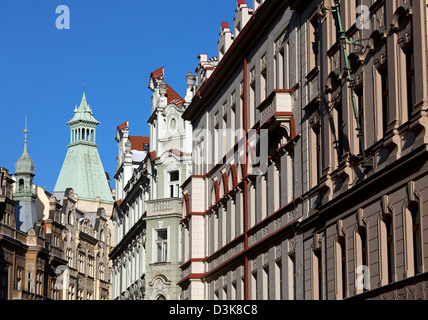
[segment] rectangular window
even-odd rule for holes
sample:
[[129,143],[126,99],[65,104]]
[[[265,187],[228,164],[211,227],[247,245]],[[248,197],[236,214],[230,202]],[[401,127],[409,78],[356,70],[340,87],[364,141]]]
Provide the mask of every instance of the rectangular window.
[[284,62],[284,46],[285,45],[281,44],[282,46],[278,51],[275,56],[274,58],[275,64],[275,81],[276,81],[275,85],[276,89],[285,89],[285,83]]
[[313,250],[313,261],[312,270],[313,282],[312,280],[313,288],[313,299],[316,300],[322,300],[323,298],[323,285],[322,264],[322,253],[320,249],[316,250]]
[[33,287],[32,276],[32,272],[29,272],[27,276],[27,288],[28,292],[33,293]]
[[282,262],[281,260],[277,260],[275,264],[275,300],[281,300],[283,299],[282,292],[283,283],[282,276]]
[[296,266],[295,255],[294,253],[289,255],[289,300],[296,300]]
[[228,116],[227,111],[228,110],[227,106],[227,102],[225,103],[224,103],[222,108],[223,118],[221,131],[222,139],[221,144],[222,142],[222,158],[226,153],[227,151],[230,146],[227,145],[227,136],[226,132],[228,120]]
[[251,129],[255,123],[255,119],[256,101],[256,92],[255,81],[250,84],[250,100],[248,113],[249,115],[249,119],[250,123],[249,124],[249,128]]
[[268,94],[267,73],[267,55],[265,54],[261,59],[260,64],[261,62],[261,68],[260,66],[261,71],[260,80],[260,92],[261,96],[260,99],[260,103],[265,100]]
[[232,147],[238,142],[235,131],[236,129],[236,92],[233,92],[232,96],[231,94],[231,109],[230,124],[229,129],[232,131],[230,132],[231,138],[230,136],[231,146],[229,147]]
[[90,277],[94,277],[94,260],[92,259],[88,259],[88,270],[89,268],[88,272],[89,270],[88,274]]
[[338,127],[337,133],[337,140],[336,144],[338,159],[338,163],[340,163],[342,156],[344,152],[344,148],[343,144],[344,136],[343,132],[344,128],[343,113],[342,105],[341,103],[336,107],[337,113],[337,129]]
[[392,221],[392,217],[391,215],[387,215],[387,216],[384,220],[386,231],[387,250],[388,278],[388,283],[392,283],[394,280],[394,251],[393,247],[394,243],[393,234],[393,229],[394,227]]
[[179,196],[179,171],[174,171],[169,173],[169,197],[174,198],[180,197]]
[[253,273],[252,274],[251,289],[251,300],[257,300],[257,273],[255,272]]
[[16,284],[16,290],[22,290],[21,285],[22,287],[22,284],[23,270],[21,269],[17,269]]
[[268,300],[269,298],[270,283],[269,280],[269,268],[267,267],[265,268],[263,268],[263,287],[262,296],[262,300]]
[[381,78],[382,101],[382,116],[383,130],[383,134],[385,134],[388,129],[389,119],[389,106],[388,77],[388,71],[387,67],[382,68],[384,69],[379,70],[379,71]]
[[308,25],[309,27],[309,71],[315,68],[318,64],[319,41],[318,15],[319,14],[315,14],[310,20]]
[[310,148],[309,152],[310,154],[311,168],[313,172],[311,175],[311,188],[319,184],[320,178],[322,174],[321,161],[321,141],[320,126],[317,125],[312,127],[309,133],[309,138]]
[[[357,106],[359,121],[359,125],[361,129],[361,133],[364,141],[364,127],[365,129],[364,122],[364,100],[363,89],[358,89],[356,90],[355,90]],[[362,148],[364,148],[364,144],[361,144],[359,140],[358,139],[359,147],[359,153],[363,152]]]
[[413,46],[412,46],[405,52],[406,56],[406,63],[407,83],[407,87],[408,109],[408,119],[410,120],[411,116],[412,116],[414,104],[416,103],[415,90],[415,74],[414,55]]
[[158,229],[160,230],[156,230],[156,238],[155,242],[156,248],[156,257],[155,261],[158,262],[167,262],[168,240],[168,233],[167,229]]

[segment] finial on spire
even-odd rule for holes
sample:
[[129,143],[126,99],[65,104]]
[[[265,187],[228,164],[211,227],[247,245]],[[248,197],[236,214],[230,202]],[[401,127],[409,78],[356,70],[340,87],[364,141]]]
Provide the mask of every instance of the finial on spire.
[[24,140],[24,149],[26,153],[27,150],[27,135],[28,131],[27,126],[27,113],[25,116],[25,124],[24,135],[25,133]]
[[83,93],[85,93],[85,89],[86,85],[85,81],[83,81]]

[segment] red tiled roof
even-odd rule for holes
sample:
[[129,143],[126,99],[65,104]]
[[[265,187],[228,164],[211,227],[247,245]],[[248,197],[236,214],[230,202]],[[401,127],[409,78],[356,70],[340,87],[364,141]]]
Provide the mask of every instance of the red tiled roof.
[[[182,107],[184,100],[183,98],[168,85],[167,86],[166,94],[167,96],[167,102],[168,104],[172,103],[176,105],[180,108]],[[152,78],[158,80],[164,80],[164,67],[162,67],[150,73],[150,78]]]
[[168,85],[166,90],[167,100],[168,104],[172,103],[176,105],[180,108],[182,107],[184,100],[181,96],[177,93]]
[[221,28],[222,30],[226,28],[229,28],[229,26],[228,22],[222,21],[221,24]]
[[164,67],[162,67],[156,70],[151,73],[150,77],[153,77],[155,79],[163,79],[164,77]]
[[128,121],[123,122],[125,123],[120,124],[117,128],[118,130],[122,130],[126,128],[128,128]]
[[146,151],[148,150],[144,148],[144,144],[149,144],[150,142],[150,137],[138,136],[129,136],[129,139],[132,144],[132,150],[142,151]]

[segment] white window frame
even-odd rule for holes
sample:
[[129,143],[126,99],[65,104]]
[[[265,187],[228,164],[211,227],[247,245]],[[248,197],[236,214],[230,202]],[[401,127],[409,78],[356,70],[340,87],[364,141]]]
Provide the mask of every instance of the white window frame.
[[[180,179],[180,170],[176,169],[178,170],[174,170],[168,171],[167,177],[168,181],[167,186],[168,184],[167,194],[169,199],[170,198],[177,198],[179,197]],[[175,172],[179,173],[178,174],[178,180],[171,181],[171,174]],[[173,187],[172,191],[172,195],[171,192],[171,187]]]
[[[170,261],[170,227],[168,226],[166,227],[158,228],[153,230],[152,253],[153,251],[152,258],[152,262],[155,263],[165,263]],[[162,242],[165,247],[162,249],[162,253],[166,248],[166,253],[163,253],[164,256],[161,260],[158,256],[158,242]],[[160,231],[166,231],[167,233],[166,240],[157,240],[158,232]]]

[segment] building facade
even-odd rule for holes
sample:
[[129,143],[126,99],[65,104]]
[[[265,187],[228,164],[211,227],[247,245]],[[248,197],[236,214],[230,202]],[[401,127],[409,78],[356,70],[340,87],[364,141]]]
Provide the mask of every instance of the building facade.
[[62,300],[61,283],[61,269],[65,268],[66,262],[63,257],[63,242],[62,233],[64,228],[61,217],[61,211],[55,198],[41,188],[34,185],[33,181],[35,166],[27,151],[27,127],[25,133],[24,152],[15,164],[16,172],[14,177],[4,168],[0,167],[0,300]]
[[[233,31],[226,22],[222,22],[218,50],[218,62],[208,73],[198,72],[195,97],[182,116],[193,124],[193,174],[182,186],[185,199],[182,224],[183,232],[182,299],[310,299],[387,298],[414,299],[427,298],[426,283],[428,256],[425,249],[426,213],[423,208],[427,195],[427,97],[427,9],[423,1],[314,1],[253,1],[253,8],[238,0]],[[196,70],[204,70],[207,66],[205,57]]]
[[64,271],[64,300],[112,300],[111,265],[108,256],[114,246],[115,234],[111,219],[114,202],[107,175],[104,170],[97,148],[96,135],[96,127],[100,124],[94,117],[92,110],[87,102],[85,93],[83,93],[81,103],[74,111],[74,117],[67,123],[70,127],[70,142],[64,162],[56,183],[53,194],[59,202],[63,216],[63,222],[65,229],[63,233],[64,243],[64,257],[68,262],[67,267]]
[[[175,300],[179,298],[179,288],[177,284],[181,277],[179,266],[182,262],[180,222],[182,215],[182,199],[180,186],[190,174],[192,157],[191,152],[191,125],[183,120],[181,116],[191,98],[189,89],[185,98],[181,98],[165,81],[164,67],[151,72],[149,88],[153,93],[151,115],[148,121],[150,129],[150,137],[138,139],[134,136],[130,136],[128,122],[118,125],[116,139],[119,144],[118,168],[115,176],[116,184],[116,201],[114,214],[112,219],[116,225],[117,245],[110,255],[113,262],[114,278],[114,299]],[[143,155],[136,145],[136,140],[147,141]],[[193,86],[193,76],[189,75],[185,78],[191,83],[189,87]]]
[[[312,169],[311,179],[318,181],[313,189],[306,193],[309,206],[307,218],[300,225],[304,249],[305,299],[341,299],[350,298],[373,299],[427,299],[426,287],[428,255],[426,251],[427,215],[424,204],[428,195],[427,182],[427,70],[427,7],[424,1],[356,1],[349,4],[323,1],[320,6],[319,23],[320,103],[311,112],[315,120],[309,123],[308,143],[314,145],[318,131],[322,147],[316,170]],[[346,52],[341,46],[341,38],[348,41]],[[366,6],[362,14],[359,5]],[[316,129],[318,120],[321,130]]]

